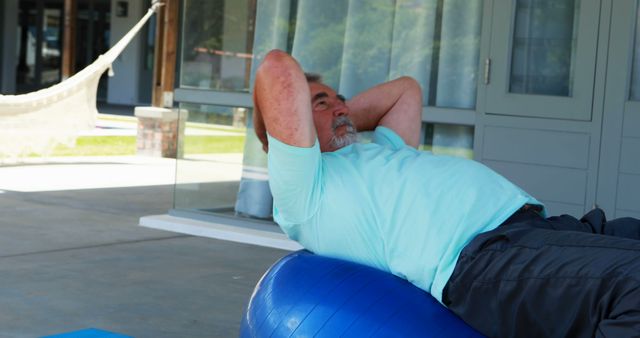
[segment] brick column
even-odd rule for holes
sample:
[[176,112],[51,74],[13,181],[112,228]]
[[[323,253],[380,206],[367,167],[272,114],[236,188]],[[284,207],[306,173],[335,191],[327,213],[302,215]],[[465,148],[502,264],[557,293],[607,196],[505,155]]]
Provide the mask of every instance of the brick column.
[[183,152],[183,140],[185,127],[185,123],[188,113],[186,110],[171,109],[156,107],[135,107],[135,115],[138,119],[137,136],[137,154],[147,156],[177,158],[182,158]]

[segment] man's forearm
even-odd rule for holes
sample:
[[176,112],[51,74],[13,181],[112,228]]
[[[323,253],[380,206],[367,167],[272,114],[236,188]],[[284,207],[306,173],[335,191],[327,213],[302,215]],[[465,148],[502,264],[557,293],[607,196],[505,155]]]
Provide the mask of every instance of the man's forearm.
[[408,145],[417,146],[420,129],[422,102],[422,94],[419,84],[413,79],[409,77],[403,77],[378,85],[357,95],[347,102],[350,112],[350,116],[359,131],[373,130],[380,124],[391,128],[399,134]]
[[254,89],[254,104],[259,114],[254,115],[255,131],[265,146],[266,138],[266,130],[273,137],[287,144],[300,147],[312,147],[317,136],[312,120],[308,85],[299,64],[289,55],[281,51],[275,50],[269,52],[257,71]]

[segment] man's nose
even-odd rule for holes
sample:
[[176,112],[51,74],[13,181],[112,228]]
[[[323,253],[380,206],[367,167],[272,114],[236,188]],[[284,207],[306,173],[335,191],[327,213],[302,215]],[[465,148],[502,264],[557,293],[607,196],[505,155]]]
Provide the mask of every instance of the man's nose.
[[344,102],[340,100],[336,100],[337,102],[335,103],[333,113],[334,117],[343,116],[345,116],[349,114],[349,112],[348,108]]

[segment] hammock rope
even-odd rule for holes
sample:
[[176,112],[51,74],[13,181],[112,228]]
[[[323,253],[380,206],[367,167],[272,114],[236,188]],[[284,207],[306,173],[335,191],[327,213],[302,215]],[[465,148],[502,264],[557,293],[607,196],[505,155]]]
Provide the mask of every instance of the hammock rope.
[[67,79],[50,87],[29,93],[17,95],[0,95],[0,159],[15,159],[32,154],[49,154],[54,147],[59,144],[74,146],[79,131],[94,128],[97,114],[96,102],[99,79],[104,72],[109,69],[109,76],[113,75],[111,69],[113,63],[149,19],[163,3],[155,2],[141,19],[112,47],[105,54],[101,55],[91,64]]

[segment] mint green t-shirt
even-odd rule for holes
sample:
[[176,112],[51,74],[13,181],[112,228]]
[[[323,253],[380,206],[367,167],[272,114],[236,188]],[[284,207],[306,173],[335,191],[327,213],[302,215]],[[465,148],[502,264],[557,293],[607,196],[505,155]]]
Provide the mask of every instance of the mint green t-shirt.
[[288,236],[316,254],[349,260],[390,272],[429,292],[441,302],[443,289],[452,273],[461,250],[478,234],[495,228],[526,203],[540,204],[537,200],[498,174],[478,162],[455,157],[436,155],[407,146],[399,135],[387,128],[377,127],[372,143],[364,144],[356,143],[333,152],[321,153],[316,139],[314,147],[305,148],[290,146],[270,136],[268,157],[269,181],[274,200],[274,219]]

